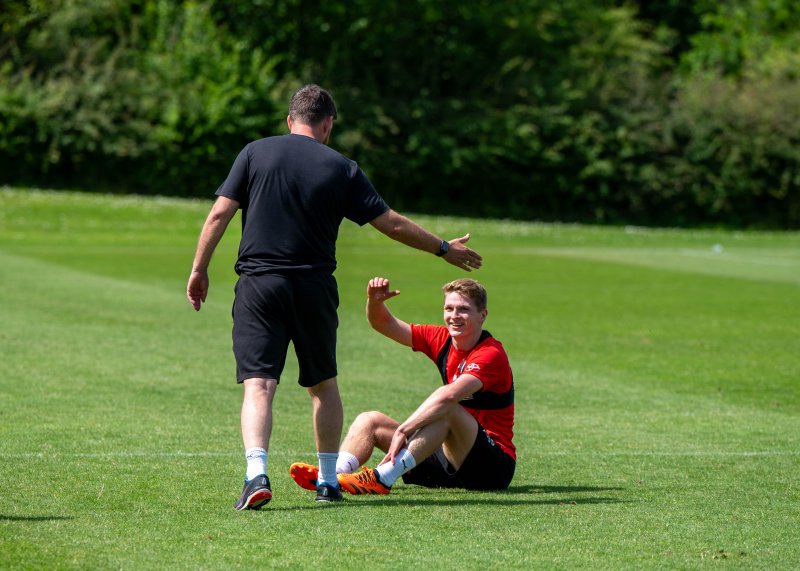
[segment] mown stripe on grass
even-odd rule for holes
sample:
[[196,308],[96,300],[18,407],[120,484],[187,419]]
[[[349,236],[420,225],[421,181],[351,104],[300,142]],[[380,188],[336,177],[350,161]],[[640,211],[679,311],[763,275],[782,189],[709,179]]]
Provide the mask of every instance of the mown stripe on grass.
[[740,247],[716,252],[710,248],[699,248],[695,249],[664,247],[653,248],[627,247],[614,248],[594,247],[516,247],[510,249],[512,253],[551,257],[578,259],[591,262],[598,262],[652,268],[657,270],[740,279],[761,282],[772,282],[800,284],[800,255],[795,251],[784,247],[766,248],[754,248]]

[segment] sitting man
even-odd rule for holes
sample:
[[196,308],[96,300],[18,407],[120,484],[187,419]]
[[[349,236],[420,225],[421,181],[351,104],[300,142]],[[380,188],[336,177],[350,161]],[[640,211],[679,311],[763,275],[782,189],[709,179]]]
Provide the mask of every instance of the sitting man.
[[[487,314],[487,295],[483,286],[473,279],[460,279],[444,285],[444,326],[410,324],[396,318],[385,305],[386,301],[401,292],[389,290],[389,279],[374,277],[368,284],[367,318],[374,329],[401,344],[426,354],[438,367],[443,383],[402,423],[378,411],[361,413],[353,422],[341,447],[337,464],[338,479],[342,489],[352,494],[388,494],[399,477],[406,483],[432,487],[490,490],[507,489],[513,477],[517,461],[513,442],[514,400],[512,373],[504,348],[483,327]],[[303,488],[315,491],[318,467],[296,462],[289,468],[293,479]],[[354,471],[368,460],[376,447],[387,453],[377,468]]]

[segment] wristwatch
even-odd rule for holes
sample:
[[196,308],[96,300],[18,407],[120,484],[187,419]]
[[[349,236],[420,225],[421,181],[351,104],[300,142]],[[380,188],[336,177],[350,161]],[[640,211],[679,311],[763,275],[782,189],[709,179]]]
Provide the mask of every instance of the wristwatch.
[[439,251],[435,254],[439,257],[441,257],[445,255],[449,250],[449,244],[446,240],[442,240],[439,246]]

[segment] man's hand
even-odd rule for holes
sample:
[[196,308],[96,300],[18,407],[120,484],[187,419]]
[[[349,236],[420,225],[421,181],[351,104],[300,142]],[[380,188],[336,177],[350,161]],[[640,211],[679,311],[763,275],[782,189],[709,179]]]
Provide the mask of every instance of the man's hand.
[[464,245],[471,238],[469,233],[462,237],[454,239],[449,241],[450,247],[448,251],[443,257],[447,262],[451,264],[467,271],[471,271],[474,269],[479,269],[482,265],[482,257],[476,252]]
[[209,280],[207,271],[193,270],[190,276],[187,286],[187,298],[192,305],[196,312],[201,309],[201,303],[205,302],[209,286]]
[[412,333],[410,325],[395,317],[384,302],[400,294],[400,290],[389,290],[389,279],[381,277],[374,277],[369,282],[367,289],[367,295],[366,312],[369,323],[375,330],[397,342],[408,347],[412,347]]
[[379,464],[380,465],[388,462],[394,464],[395,459],[402,449],[406,447],[408,442],[408,439],[405,433],[398,427],[393,436],[389,450],[385,456]]
[[400,290],[389,291],[389,285],[390,283],[388,279],[381,277],[374,277],[369,282],[367,290],[368,300],[371,301],[384,302],[387,300],[400,294]]

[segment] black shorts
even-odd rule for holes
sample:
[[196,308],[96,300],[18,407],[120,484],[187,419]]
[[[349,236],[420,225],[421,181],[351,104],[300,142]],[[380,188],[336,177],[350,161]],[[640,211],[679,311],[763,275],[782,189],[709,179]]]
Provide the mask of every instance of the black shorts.
[[314,272],[297,275],[275,274],[241,275],[236,285],[233,309],[233,347],[237,368],[237,382],[240,383],[249,378],[271,378],[279,381],[284,368],[289,341],[293,342],[299,365],[299,384],[308,388],[337,375],[336,344],[338,321],[337,311],[339,302],[336,280],[331,274]]
[[456,471],[445,457],[442,448],[402,476],[404,483],[434,488],[462,488],[472,490],[500,490],[508,488],[514,475],[516,462],[512,457],[507,454],[488,436],[483,428],[479,426],[475,442],[460,469]]

